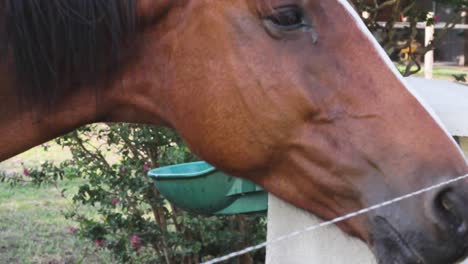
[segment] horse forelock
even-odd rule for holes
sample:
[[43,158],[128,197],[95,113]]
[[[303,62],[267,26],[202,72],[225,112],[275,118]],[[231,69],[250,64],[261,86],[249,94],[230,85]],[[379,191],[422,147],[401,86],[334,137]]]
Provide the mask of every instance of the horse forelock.
[[49,104],[85,85],[90,85],[110,74],[119,63],[124,43],[135,29],[136,17],[136,0],[0,0],[0,47],[4,63],[9,57],[14,66],[18,87],[18,95],[29,103]]

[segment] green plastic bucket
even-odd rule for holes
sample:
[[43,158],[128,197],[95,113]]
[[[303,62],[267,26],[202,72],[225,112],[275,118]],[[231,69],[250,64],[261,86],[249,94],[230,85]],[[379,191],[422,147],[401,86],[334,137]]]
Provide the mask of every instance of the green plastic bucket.
[[149,172],[149,176],[154,179],[156,187],[166,198],[180,208],[200,214],[211,215],[228,215],[233,214],[265,212],[267,209],[267,193],[260,187],[249,181],[230,176],[218,170],[206,162],[199,162],[186,163],[154,169]]

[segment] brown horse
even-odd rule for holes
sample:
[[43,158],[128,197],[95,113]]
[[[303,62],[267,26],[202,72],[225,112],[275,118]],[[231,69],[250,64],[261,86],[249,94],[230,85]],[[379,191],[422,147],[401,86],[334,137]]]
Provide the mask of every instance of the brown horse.
[[[3,52],[0,74],[0,161],[85,124],[101,121],[147,123],[174,127],[196,154],[226,172],[253,180],[278,196],[325,219],[329,219],[468,172],[466,160],[452,139],[407,87],[346,0],[30,0],[1,0],[0,45]],[[366,241],[374,250],[380,263],[453,263],[468,253],[468,182],[418,197],[342,224],[343,230]]]

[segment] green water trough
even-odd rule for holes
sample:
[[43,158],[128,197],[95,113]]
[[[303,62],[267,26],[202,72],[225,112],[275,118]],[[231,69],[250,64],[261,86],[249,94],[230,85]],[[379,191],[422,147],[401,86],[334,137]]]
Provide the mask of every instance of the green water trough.
[[188,211],[206,215],[222,215],[266,213],[268,204],[268,197],[267,192],[260,187],[247,180],[232,177],[218,170],[206,162],[193,162],[191,163],[186,163],[154,169],[149,172],[149,176],[153,179],[158,190],[171,202],[177,206]]

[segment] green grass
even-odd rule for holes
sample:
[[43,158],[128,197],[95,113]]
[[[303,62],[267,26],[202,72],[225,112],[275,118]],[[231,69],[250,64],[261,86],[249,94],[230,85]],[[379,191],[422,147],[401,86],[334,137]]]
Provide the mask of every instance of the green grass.
[[434,68],[433,72],[435,76],[446,77],[452,77],[452,75],[463,74],[467,74],[468,76],[468,70],[466,69],[448,68]]
[[[112,263],[110,255],[106,252],[96,248],[92,241],[82,240],[68,229],[77,224],[64,218],[63,213],[70,209],[72,205],[71,199],[62,197],[61,190],[66,188],[69,196],[76,192],[78,187],[83,182],[77,181],[63,181],[57,186],[43,186],[38,188],[28,184],[21,184],[11,188],[8,183],[0,183],[0,263],[45,263],[49,264],[62,263]],[[4,162],[0,163],[0,171],[15,172],[21,172],[24,166],[29,168],[38,166],[45,161],[59,162],[71,157],[70,152],[53,143],[47,143],[49,151],[45,151],[43,147],[37,147]],[[92,209],[88,209],[88,214],[93,214]]]
[[461,144],[462,148],[464,151],[466,157],[468,157],[468,137],[462,137],[461,140]]
[[[444,79],[453,81],[455,80],[453,76],[453,75],[468,74],[468,69],[466,68],[459,67],[441,66],[435,66],[433,70],[433,74],[434,78],[439,79]],[[424,68],[423,68],[414,76],[420,76],[418,77],[424,76]],[[398,69],[402,72],[405,70],[405,66],[401,65],[397,65]],[[416,69],[416,67],[413,68]]]
[[25,167],[37,167],[45,161],[49,161],[60,162],[65,160],[71,158],[71,154],[68,149],[64,149],[52,141],[27,151],[6,161],[0,163],[0,171],[19,172],[23,170],[23,163]]
[[[69,227],[78,225],[64,218],[63,213],[72,207],[72,199],[62,197],[61,190],[66,188],[69,196],[75,193],[84,180],[63,181],[57,186],[44,186],[37,188],[28,184],[20,184],[12,188],[6,183],[0,183],[0,264],[7,263],[46,263],[50,264],[61,263],[112,263],[109,252],[98,250],[92,241],[84,241],[69,231]],[[69,150],[61,147],[52,141],[27,151],[15,157],[0,163],[0,172],[13,173],[22,173],[23,168],[33,168],[38,167],[46,161],[58,163],[71,158],[71,154]],[[92,208],[84,208],[82,212],[90,216],[96,215]],[[116,160],[118,156],[107,150],[106,154],[111,161]]]
[[66,188],[73,192],[81,182],[62,182],[58,188],[54,186],[45,186],[38,188],[29,185],[12,187],[4,183],[0,183],[0,263],[111,263],[110,256],[106,252],[98,251],[91,241],[82,240],[68,229],[72,226],[77,226],[72,222],[65,219],[62,213],[70,208],[71,204],[70,200],[61,196],[61,189]]

